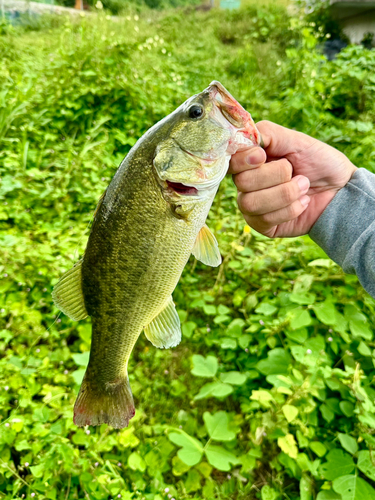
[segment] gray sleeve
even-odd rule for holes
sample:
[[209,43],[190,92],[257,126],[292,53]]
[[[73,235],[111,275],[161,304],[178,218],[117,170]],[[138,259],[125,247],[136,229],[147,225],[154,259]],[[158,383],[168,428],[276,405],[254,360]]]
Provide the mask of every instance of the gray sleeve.
[[361,284],[369,294],[375,298],[375,175],[364,169],[358,169],[346,186],[339,191],[311,229],[309,235],[329,256],[333,260],[343,268],[344,272],[357,275]]

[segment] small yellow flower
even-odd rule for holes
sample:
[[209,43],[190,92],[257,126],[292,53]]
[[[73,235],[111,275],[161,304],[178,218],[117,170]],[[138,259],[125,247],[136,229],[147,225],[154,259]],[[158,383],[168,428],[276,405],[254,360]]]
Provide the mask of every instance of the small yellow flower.
[[245,225],[243,231],[244,234],[249,234],[251,232],[251,228],[247,225]]

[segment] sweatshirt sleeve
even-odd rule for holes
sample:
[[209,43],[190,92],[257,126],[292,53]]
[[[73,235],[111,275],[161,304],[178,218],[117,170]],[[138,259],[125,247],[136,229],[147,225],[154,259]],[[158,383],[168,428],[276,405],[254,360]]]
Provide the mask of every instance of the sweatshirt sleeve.
[[328,255],[332,259],[343,268],[344,272],[357,275],[361,284],[370,295],[375,298],[375,175],[362,168],[357,170],[346,186],[339,191],[311,229],[309,235]]

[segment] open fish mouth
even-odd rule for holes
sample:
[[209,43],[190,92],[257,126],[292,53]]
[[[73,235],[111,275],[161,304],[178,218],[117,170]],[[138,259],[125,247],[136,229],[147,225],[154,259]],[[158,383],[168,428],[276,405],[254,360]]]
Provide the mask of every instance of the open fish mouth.
[[198,195],[198,189],[192,186],[188,186],[181,183],[174,182],[170,181],[167,180],[166,182],[169,188],[171,189],[178,194],[186,196],[194,196]]
[[250,115],[226,89],[219,81],[213,81],[207,89],[212,100],[220,111],[230,128],[233,136],[229,142],[228,153],[231,154],[241,150],[246,149],[250,146],[260,145],[260,135]]

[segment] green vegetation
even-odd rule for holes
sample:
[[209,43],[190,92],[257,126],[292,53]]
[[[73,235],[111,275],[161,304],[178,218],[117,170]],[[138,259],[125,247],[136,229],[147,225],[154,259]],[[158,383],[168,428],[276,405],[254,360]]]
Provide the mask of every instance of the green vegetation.
[[78,429],[72,423],[72,408],[88,359],[91,327],[89,321],[74,323],[52,306],[51,291],[58,278],[82,255],[96,203],[122,159],[138,137],[190,95],[205,88],[213,78],[221,81],[258,120],[267,118],[314,135],[341,149],[359,166],[375,171],[375,51],[349,46],[334,62],[327,62],[315,48],[319,34],[280,7],[270,5],[231,12],[169,11],[126,15],[116,21],[105,16],[84,18],[75,23],[65,19],[48,19],[27,30],[3,25],[0,40],[0,243],[1,247],[0,362],[0,497],[4,499],[148,499],[371,500],[375,494],[375,429],[374,348],[375,302],[363,290],[354,276],[345,276],[308,237],[290,240],[269,240],[249,230],[236,208],[236,191],[230,178],[223,182],[209,218],[209,226],[216,233],[225,262],[217,271],[190,260],[174,295],[183,325],[183,342],[175,350],[157,351],[142,335],[135,348],[129,370],[138,413],[128,428],[118,432],[107,427]]

